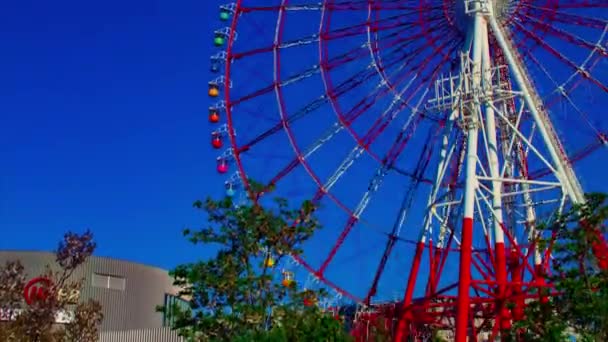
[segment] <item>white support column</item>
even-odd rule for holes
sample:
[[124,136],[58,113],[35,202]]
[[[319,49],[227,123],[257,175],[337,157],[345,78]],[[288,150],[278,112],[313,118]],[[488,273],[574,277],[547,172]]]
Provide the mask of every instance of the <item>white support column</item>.
[[495,240],[494,245],[495,275],[498,288],[496,308],[496,322],[502,329],[507,327],[506,309],[505,305],[502,301],[505,294],[507,279],[506,252],[505,247],[503,224],[502,193],[502,185],[498,155],[499,148],[497,140],[497,131],[494,107],[492,103],[493,99],[492,65],[490,57],[490,51],[487,22],[484,19],[483,35],[482,69],[485,105],[485,128],[488,145],[488,157],[489,169],[492,179],[492,209],[491,213],[493,217],[493,232]]
[[[480,107],[479,98],[474,95],[474,102],[463,106],[464,110],[469,112],[460,115],[470,117],[464,121],[467,132],[467,149],[465,182],[463,210],[463,223],[461,236],[460,257],[460,270],[456,319],[456,331],[455,341],[461,342],[467,341],[470,303],[471,265],[475,194],[477,183],[478,138]],[[472,87],[471,91],[475,94],[480,89],[481,81],[482,39],[484,20],[480,11],[474,14],[472,33],[473,37],[472,46]],[[478,8],[479,4],[475,1],[474,5]],[[467,71],[463,70],[463,74]]]
[[490,58],[489,45],[487,34],[487,26],[483,26],[484,35],[482,61],[482,66],[484,89],[486,99],[485,108],[485,129],[488,142],[489,169],[491,177],[495,179],[492,182],[492,195],[494,223],[494,235],[496,243],[504,244],[504,232],[502,228],[503,221],[502,202],[502,181],[500,181],[500,170],[498,156],[498,150],[496,121],[494,112],[494,108],[491,104],[492,81],[491,70],[492,67]]
[[552,137],[548,130],[548,125],[536,106],[526,82],[525,75],[523,74],[519,64],[510,48],[500,25],[492,15],[488,16],[490,25],[500,47],[503,51],[504,55],[515,78],[516,83],[522,92],[522,96],[531,114],[535,121],[554,164],[557,172],[556,176],[563,185],[565,191],[573,203],[582,203],[584,200],[584,195],[578,184],[577,179],[571,179],[568,177],[575,177],[574,173],[561,157],[558,151],[559,147],[555,145],[554,141],[556,137]]

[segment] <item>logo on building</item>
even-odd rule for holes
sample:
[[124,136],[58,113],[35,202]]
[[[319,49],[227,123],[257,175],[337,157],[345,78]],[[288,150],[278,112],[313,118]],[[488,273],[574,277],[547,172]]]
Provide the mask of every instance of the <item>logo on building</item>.
[[[51,279],[47,277],[37,277],[30,280],[25,286],[23,290],[23,297],[27,305],[31,305],[35,303],[42,303],[47,300],[55,292],[57,300],[68,304],[76,304],[80,297],[80,291],[76,289],[67,290],[63,289],[56,289]],[[60,324],[66,324],[72,322],[74,319],[75,315],[73,310],[61,309],[63,310],[57,310],[54,315],[54,322]],[[24,311],[23,308],[6,308],[0,307],[0,322],[5,321],[12,321],[16,319],[18,315]]]
[[23,294],[25,302],[29,305],[31,305],[36,302],[42,302],[46,300],[52,287],[52,282],[49,278],[43,277],[37,277],[32,279],[28,282],[24,288]]
[[[47,277],[36,277],[29,281],[24,288],[23,296],[25,301],[28,305],[32,305],[33,303],[46,301],[53,290],[53,282]],[[67,304],[76,304],[80,297],[80,291],[76,289],[67,290],[62,288],[57,290],[57,300],[67,302]]]

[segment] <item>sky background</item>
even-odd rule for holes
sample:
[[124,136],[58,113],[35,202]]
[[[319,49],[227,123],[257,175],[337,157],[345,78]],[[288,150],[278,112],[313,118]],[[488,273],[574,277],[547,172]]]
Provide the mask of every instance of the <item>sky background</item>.
[[0,249],[52,250],[67,230],[93,230],[98,244],[97,255],[110,256],[169,268],[202,253],[201,249],[190,246],[180,235],[180,230],[198,219],[191,202],[208,194],[221,193],[221,187],[209,185],[218,182],[207,138],[206,105],[206,81],[213,29],[219,25],[216,1],[192,1],[144,0],[89,2],[67,0],[57,1],[3,1],[0,7],[0,39],[2,46],[0,64]]

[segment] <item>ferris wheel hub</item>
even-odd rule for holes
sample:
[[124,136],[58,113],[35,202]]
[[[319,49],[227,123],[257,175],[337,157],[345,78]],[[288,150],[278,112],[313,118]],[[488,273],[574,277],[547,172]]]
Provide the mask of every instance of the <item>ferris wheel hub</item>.
[[453,14],[454,18],[449,21],[455,23],[455,24],[461,32],[466,32],[472,20],[472,18],[476,12],[481,12],[485,15],[493,15],[500,22],[505,20],[511,16],[514,12],[521,0],[462,0],[453,3],[454,9]]

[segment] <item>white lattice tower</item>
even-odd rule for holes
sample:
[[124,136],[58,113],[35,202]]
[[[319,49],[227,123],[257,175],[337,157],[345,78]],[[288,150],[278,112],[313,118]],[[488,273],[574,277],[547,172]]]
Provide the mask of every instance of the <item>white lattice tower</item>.
[[[507,308],[506,292],[517,293],[522,290],[510,284],[508,258],[515,256],[519,263],[526,264],[528,248],[533,248],[537,235],[534,231],[536,216],[536,206],[550,204],[558,211],[569,201],[574,204],[583,201],[583,193],[539,97],[512,44],[492,13],[492,5],[489,1],[465,0],[466,13],[472,18],[467,41],[461,59],[461,68],[459,75],[448,75],[436,81],[434,98],[429,103],[429,108],[446,112],[449,119],[445,127],[442,150],[434,187],[429,198],[429,210],[419,246],[423,245],[430,236],[437,235],[437,249],[442,248],[449,227],[463,226],[456,233],[454,239],[460,250],[460,271],[455,319],[444,318],[443,324],[454,324],[456,341],[465,341],[476,321],[470,317],[489,308],[494,311],[494,337],[503,328],[508,328],[512,317]],[[533,180],[528,178],[527,161],[531,157],[551,170],[551,180]],[[487,254],[493,266],[493,272],[471,271],[482,261],[481,252],[474,246],[473,239],[483,237],[488,247]],[[448,182],[447,166],[452,161],[464,168],[455,175],[464,185],[461,191],[442,186]],[[470,298],[473,287],[486,289],[488,293],[494,293],[485,304],[472,307]],[[535,249],[534,266],[530,272],[532,277],[542,261],[542,251]],[[494,37],[499,52],[491,56],[490,34]],[[454,130],[459,130],[464,139],[456,140]],[[520,231],[527,231],[527,238],[522,240]],[[462,223],[454,222],[457,216],[462,216]],[[514,85],[510,83],[509,73],[513,75]],[[406,305],[411,301],[406,290]],[[522,121],[527,121],[529,126],[525,129]],[[518,221],[517,214],[524,218]]]

